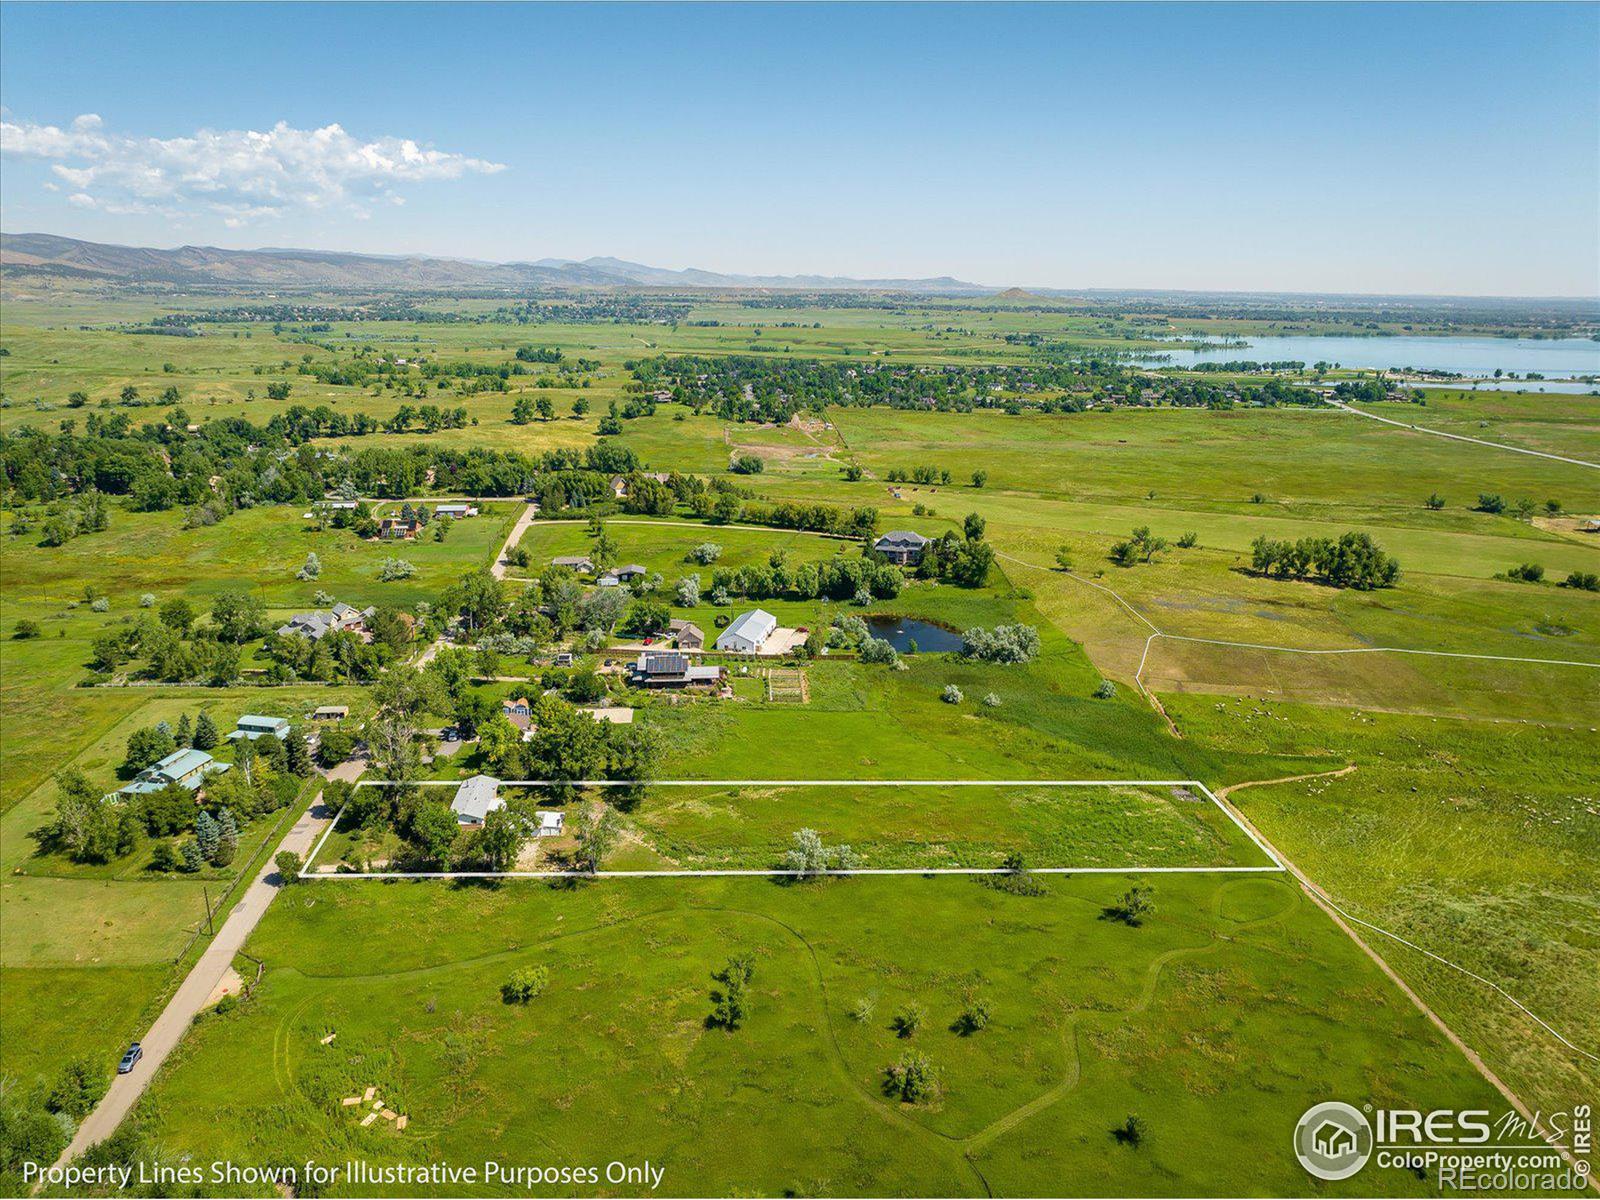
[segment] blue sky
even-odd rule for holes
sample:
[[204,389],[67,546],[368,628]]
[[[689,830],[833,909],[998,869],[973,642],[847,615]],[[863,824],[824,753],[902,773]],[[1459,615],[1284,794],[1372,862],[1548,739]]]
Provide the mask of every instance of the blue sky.
[[1600,5],[881,6],[7,5],[0,9],[0,97],[6,124],[0,190],[4,228],[146,245],[292,246],[507,260],[609,254],[668,267],[882,276],[950,274],[994,285],[1567,295],[1600,293]]

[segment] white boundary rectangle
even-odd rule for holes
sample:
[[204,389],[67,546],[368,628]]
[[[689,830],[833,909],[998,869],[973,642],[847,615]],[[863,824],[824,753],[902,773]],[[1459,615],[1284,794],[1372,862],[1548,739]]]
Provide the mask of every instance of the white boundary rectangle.
[[[545,780],[499,780],[500,786],[609,788],[646,787],[1091,787],[1181,787],[1198,789],[1269,861],[1271,865],[1193,866],[1063,867],[1029,868],[1029,873],[1043,875],[1104,874],[1222,874],[1283,873],[1287,868],[1268,844],[1229,810],[1205,784],[1197,780],[1165,780],[949,779],[945,780],[879,779],[760,780],[748,779],[684,779],[640,781],[616,780]],[[572,871],[410,871],[318,872],[310,870],[345,811],[342,807],[316,844],[298,876],[303,880],[507,879],[616,878],[796,877],[817,874],[833,876],[1001,875],[1010,873],[1004,867],[835,868],[809,873],[778,868]],[[460,787],[460,780],[419,780],[403,784],[390,781],[361,781],[356,787]]]

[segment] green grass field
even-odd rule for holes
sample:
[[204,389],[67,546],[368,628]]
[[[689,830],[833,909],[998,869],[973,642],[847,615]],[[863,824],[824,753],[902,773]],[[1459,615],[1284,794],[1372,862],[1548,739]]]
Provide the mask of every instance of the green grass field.
[[[285,895],[253,942],[269,973],[246,1009],[199,1025],[141,1114],[164,1147],[249,1161],[478,1162],[604,1164],[620,1145],[666,1170],[661,1192],[1005,1194],[1220,1193],[1302,1190],[1297,1166],[1258,1147],[1283,1143],[1303,1106],[1327,1095],[1422,1098],[1430,1105],[1492,1103],[1487,1086],[1294,888],[1277,879],[1167,878],[1156,886],[1161,913],[1137,929],[1105,918],[1127,881],[1112,877],[1053,881],[1042,897],[1009,896],[968,880],[865,879],[786,887],[755,881],[660,880],[576,887],[313,884]],[[750,1018],[735,1031],[707,1027],[716,973],[732,953],[754,959]],[[884,1070],[910,1051],[925,1055],[940,1072],[938,1100],[913,1106],[883,1094]],[[550,985],[526,1008],[501,1002],[499,984],[525,964],[545,967]],[[339,1099],[369,1088],[409,1122],[404,1132],[383,1121],[364,1129]],[[975,997],[993,1006],[989,1027],[965,1037],[949,1028]],[[1365,1175],[1338,1194],[1405,1189],[1408,1177]],[[1112,1135],[1131,1113],[1149,1122],[1148,1140],[1134,1149]],[[899,1037],[891,1022],[910,1003],[926,1014],[911,1037]],[[223,1064],[254,1063],[243,1076]]]
[[[283,893],[247,947],[268,964],[260,990],[237,1011],[201,1020],[140,1106],[137,1122],[163,1155],[267,1161],[603,1163],[620,1153],[664,1167],[666,1194],[1417,1194],[1433,1182],[1369,1171],[1342,1185],[1313,1185],[1283,1148],[1302,1108],[1321,1100],[1501,1109],[1489,1085],[1287,876],[1153,875],[1157,912],[1139,927],[1108,918],[1133,876],[1049,876],[1042,896],[1014,895],[966,877],[860,878],[790,886],[757,879],[606,880],[569,886],[318,880]],[[1040,657],[1012,667],[919,652],[890,669],[835,654],[807,664],[808,704],[767,700],[758,663],[724,702],[629,695],[636,723],[659,739],[661,777],[691,779],[1198,779],[1213,788],[1356,768],[1343,776],[1239,789],[1231,798],[1271,842],[1350,912],[1501,985],[1578,1046],[1600,1053],[1594,1010],[1599,692],[1600,664],[1600,598],[1556,582],[1600,567],[1600,542],[1574,518],[1600,514],[1600,481],[1591,470],[1407,431],[1331,410],[1132,410],[1055,415],[836,408],[782,425],[731,423],[668,402],[618,435],[650,469],[723,475],[734,455],[759,454],[766,471],[737,480],[759,498],[877,507],[881,526],[938,534],[979,513],[999,559],[983,588],[914,584],[872,608],[761,600],[785,624],[826,623],[841,607],[965,628],[1020,621],[1039,628]],[[140,596],[187,599],[203,613],[221,591],[252,590],[275,618],[312,607],[314,594],[411,609],[493,558],[522,505],[507,498],[434,540],[389,544],[313,527],[300,506],[256,505],[203,528],[112,500],[110,528],[52,548],[0,531],[0,1074],[46,1086],[72,1057],[105,1063],[147,1024],[187,963],[205,892],[222,890],[281,835],[263,821],[232,871],[182,878],[146,873],[147,852],[95,868],[37,852],[60,769],[73,764],[110,788],[132,730],[205,707],[226,727],[243,711],[300,717],[318,703],[373,710],[361,686],[83,688],[95,638],[140,615]],[[169,405],[118,406],[120,388],[177,389],[189,421],[241,416],[260,424],[300,403],[388,417],[406,398],[317,382],[294,367],[371,346],[497,365],[525,344],[598,360],[588,386],[437,395],[470,421],[425,440],[450,449],[587,449],[638,355],[747,353],[931,365],[1036,361],[1008,332],[1124,349],[1158,332],[1242,333],[1256,324],[1039,312],[1005,302],[765,310],[710,296],[690,311],[694,325],[335,322],[311,344],[265,325],[214,325],[199,339],[128,334],[111,326],[219,304],[217,297],[105,297],[64,286],[6,303],[0,432],[103,415],[159,422]],[[1218,810],[1158,790],[721,788],[651,790],[628,813],[613,868],[771,867],[802,825],[879,866],[989,865],[1016,849],[1034,866],[1214,865],[1265,861]],[[1593,1066],[1480,983],[1376,933],[1372,945],[1532,1108],[1566,1108],[1600,1088]],[[1592,459],[1600,455],[1595,398],[1450,391],[1372,411],[1455,433]],[[855,545],[796,532],[615,517],[607,523],[620,555],[675,584],[701,541],[722,545],[718,567],[859,553]],[[1360,593],[1246,571],[1253,538],[1333,537],[1364,530],[1401,562],[1398,586]],[[750,1019],[735,1031],[706,1027],[719,968],[742,952],[755,960]],[[884,1094],[885,1069],[914,1050],[939,1072],[933,1100],[909,1105]],[[533,563],[590,549],[584,524],[540,521],[521,540]],[[1175,543],[1146,564],[1114,566],[1110,547],[1140,524]],[[370,1086],[411,1121],[362,1127],[339,1100]],[[547,966],[550,986],[527,1007],[501,1003],[499,987],[517,966]],[[1473,511],[1485,491],[1540,506],[1530,521]],[[554,399],[558,420],[511,422],[521,390]],[[993,1007],[989,1027],[963,1037],[950,1027],[976,997]],[[673,610],[706,629],[758,602]],[[391,433],[316,448],[419,447],[424,435]],[[470,746],[430,769],[441,780],[483,768]],[[948,468],[951,485],[890,484],[888,472]],[[1384,648],[1533,660],[1298,652]],[[909,1039],[890,1023],[913,1000],[926,1016]],[[417,566],[409,580],[377,579],[390,554]],[[321,861],[356,854],[355,838],[339,831]],[[1149,1131],[1137,1146],[1112,1134],[1132,1115]],[[1503,578],[1528,561],[1546,568],[1541,584]],[[314,583],[294,577],[310,551],[324,568]],[[21,619],[39,621],[43,637],[11,637]],[[470,316],[493,302],[439,300]],[[531,685],[488,683],[491,699]]]

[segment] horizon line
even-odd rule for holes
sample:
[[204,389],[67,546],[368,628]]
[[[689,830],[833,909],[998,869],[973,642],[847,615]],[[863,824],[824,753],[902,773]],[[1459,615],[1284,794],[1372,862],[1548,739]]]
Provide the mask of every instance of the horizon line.
[[[186,249],[212,250],[238,254],[314,254],[389,261],[449,262],[477,266],[533,266],[543,261],[558,264],[586,265],[596,260],[611,260],[656,271],[689,272],[758,278],[797,279],[812,276],[861,284],[875,282],[931,283],[947,279],[968,289],[995,294],[1012,290],[1055,293],[1067,296],[1096,294],[1174,296],[1243,296],[1389,300],[1554,301],[1600,305],[1600,294],[1403,292],[1295,291],[1269,288],[1137,286],[1030,284],[987,284],[958,279],[947,273],[937,275],[857,276],[817,271],[778,273],[698,267],[663,267],[598,253],[582,259],[549,256],[544,260],[532,258],[489,259],[421,251],[397,252],[330,249],[304,246],[227,246],[199,241],[170,246],[98,241],[76,235],[36,230],[0,231],[0,237],[50,237],[118,249],[174,252]],[[683,289],[713,291],[769,290],[813,291],[827,288],[808,284],[632,284],[574,284],[580,288],[612,287],[624,290]],[[927,291],[929,297],[971,294],[954,291]],[[449,291],[445,288],[411,285],[409,290]],[[243,289],[262,285],[236,284]]]

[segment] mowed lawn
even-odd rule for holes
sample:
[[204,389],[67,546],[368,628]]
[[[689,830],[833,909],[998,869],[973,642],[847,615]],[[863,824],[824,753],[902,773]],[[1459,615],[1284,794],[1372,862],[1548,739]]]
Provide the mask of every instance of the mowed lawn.
[[[256,1162],[590,1164],[649,1161],[665,1169],[663,1194],[1235,1194],[1304,1191],[1305,1176],[1287,1148],[1297,1114],[1331,1095],[1361,1102],[1497,1108],[1493,1091],[1343,935],[1281,878],[1165,878],[1156,885],[1157,912],[1137,928],[1105,917],[1131,881],[1113,876],[1050,881],[1043,896],[1008,895],[967,879],[857,879],[788,887],[752,880],[610,881],[565,889],[530,883],[489,888],[321,881],[282,896],[250,943],[268,971],[255,997],[235,1013],[202,1022],[185,1041],[138,1112],[163,1152]],[[709,1025],[718,973],[733,954],[753,961],[749,1017],[733,1031]],[[927,1057],[940,1081],[932,1103],[909,1105],[884,1093],[885,1069],[913,1053]],[[544,967],[549,985],[527,1006],[503,1004],[498,988],[519,967]],[[1335,1194],[1411,1193],[1411,1176],[1366,1171]],[[409,1122],[404,1132],[339,1103],[368,1089]],[[952,1027],[976,999],[991,1007],[988,1027],[965,1036]],[[1131,1113],[1147,1124],[1137,1148],[1114,1137]],[[921,1019],[909,1037],[896,1032],[894,1019],[915,1003]]]

